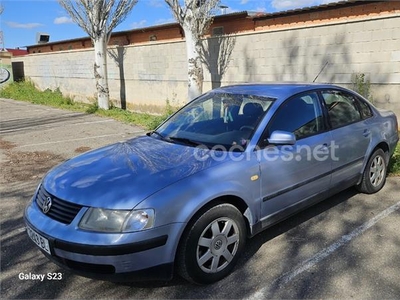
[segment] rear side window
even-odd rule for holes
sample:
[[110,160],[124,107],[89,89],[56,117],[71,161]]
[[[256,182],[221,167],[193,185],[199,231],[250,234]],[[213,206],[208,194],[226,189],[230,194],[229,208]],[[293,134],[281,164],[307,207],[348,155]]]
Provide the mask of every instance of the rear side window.
[[332,128],[336,128],[344,126],[361,120],[361,115],[356,103],[356,99],[353,95],[340,91],[323,91],[322,94],[325,104],[328,110],[329,118]]
[[369,104],[364,101],[360,99],[356,98],[358,104],[360,108],[360,111],[362,119],[367,119],[373,116],[373,114],[369,105]]

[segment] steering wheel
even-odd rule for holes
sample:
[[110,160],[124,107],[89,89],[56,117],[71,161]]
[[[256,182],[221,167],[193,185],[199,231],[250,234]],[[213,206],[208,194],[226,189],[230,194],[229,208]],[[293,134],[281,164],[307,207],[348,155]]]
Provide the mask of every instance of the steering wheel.
[[239,130],[242,131],[246,131],[250,130],[250,131],[254,130],[254,127],[253,126],[243,125],[245,126],[241,126]]

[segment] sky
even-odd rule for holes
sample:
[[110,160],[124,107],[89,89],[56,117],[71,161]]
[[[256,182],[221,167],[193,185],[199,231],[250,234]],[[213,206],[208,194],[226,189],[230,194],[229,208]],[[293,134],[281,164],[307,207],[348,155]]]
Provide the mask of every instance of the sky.
[[[2,31],[3,41],[5,48],[21,48],[36,44],[36,39],[37,33],[44,33],[50,35],[50,42],[86,37],[87,35],[78,25],[74,24],[69,16],[63,9],[56,0],[0,0],[0,3],[4,10],[0,17],[0,31]],[[164,0],[139,0],[128,16],[114,31],[122,31],[175,22],[174,18]],[[242,11],[256,11],[269,13],[310,6],[318,5],[330,2],[335,2],[335,0],[222,0],[221,5],[227,6],[224,13],[232,13]],[[0,48],[3,48],[3,44],[0,44]],[[223,13],[221,8],[219,13]]]

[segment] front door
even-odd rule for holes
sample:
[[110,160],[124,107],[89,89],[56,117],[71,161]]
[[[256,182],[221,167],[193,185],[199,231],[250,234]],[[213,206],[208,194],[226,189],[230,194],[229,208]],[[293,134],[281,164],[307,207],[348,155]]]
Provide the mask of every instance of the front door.
[[[263,226],[267,226],[282,218],[286,217],[301,208],[309,205],[329,189],[331,177],[331,134],[326,129],[320,103],[316,92],[309,92],[294,97],[284,102],[272,118],[267,127],[260,142],[261,150],[257,151],[261,172],[262,218]],[[276,130],[291,132],[296,136],[296,143],[292,145],[272,145],[267,142],[268,137]]]

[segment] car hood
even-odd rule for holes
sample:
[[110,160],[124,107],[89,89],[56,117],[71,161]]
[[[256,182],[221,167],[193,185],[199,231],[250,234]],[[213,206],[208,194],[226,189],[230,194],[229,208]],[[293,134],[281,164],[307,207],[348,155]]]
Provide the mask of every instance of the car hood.
[[150,137],[143,136],[88,152],[67,161],[51,170],[45,177],[43,181],[44,188],[51,194],[66,201],[86,206],[119,209],[131,209],[146,198],[158,191],[182,179],[212,166],[217,163],[211,159],[199,159],[200,149],[183,145],[170,143]]

